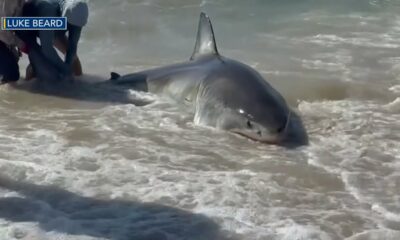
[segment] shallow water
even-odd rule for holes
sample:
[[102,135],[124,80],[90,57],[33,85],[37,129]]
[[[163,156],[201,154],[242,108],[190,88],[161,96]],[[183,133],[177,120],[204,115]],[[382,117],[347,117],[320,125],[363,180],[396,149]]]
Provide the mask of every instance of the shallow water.
[[97,0],[91,2],[91,20],[84,33],[79,53],[89,79],[107,79],[110,70],[125,73],[188,59],[192,52],[199,12],[205,10],[212,19],[220,52],[227,57],[238,59],[254,67],[268,79],[300,113],[310,136],[310,146],[294,150],[260,144],[217,130],[195,126],[190,110],[154,95],[131,92],[132,97],[154,102],[144,107],[138,107],[118,99],[117,92],[110,91],[104,99],[89,101],[82,94],[72,98],[39,94],[7,86],[0,87],[0,172],[12,180],[0,180],[0,239],[92,239],[122,240],[127,239],[192,239],[355,240],[400,240],[400,31],[400,2],[387,0],[355,1],[303,0],[299,1],[223,0],[216,1],[174,0]]

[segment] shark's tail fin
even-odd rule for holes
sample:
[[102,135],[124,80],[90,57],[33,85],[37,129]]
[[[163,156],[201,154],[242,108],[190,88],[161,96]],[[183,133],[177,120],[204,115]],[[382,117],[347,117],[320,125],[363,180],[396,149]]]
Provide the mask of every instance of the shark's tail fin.
[[216,43],[213,29],[212,24],[209,18],[206,14],[202,12],[200,15],[197,37],[195,48],[193,53],[191,57],[191,61],[199,57],[206,55],[219,55]]
[[111,72],[110,75],[110,81],[114,81],[121,77],[121,75],[115,72]]

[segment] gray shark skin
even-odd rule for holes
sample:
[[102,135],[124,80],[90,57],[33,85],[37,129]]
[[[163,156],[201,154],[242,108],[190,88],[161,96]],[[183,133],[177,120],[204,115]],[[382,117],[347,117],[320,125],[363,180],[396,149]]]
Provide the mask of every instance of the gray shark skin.
[[193,106],[195,115],[194,120],[195,124],[214,127],[232,132],[260,142],[288,146],[300,146],[308,144],[308,138],[300,117],[290,109],[285,100],[258,72],[243,63],[221,56],[217,49],[214,33],[210,19],[205,13],[201,13],[195,49],[189,61],[168,66],[161,67],[123,76],[116,73],[111,73],[111,81],[115,84],[120,85],[140,91],[150,92],[171,98],[178,102]]

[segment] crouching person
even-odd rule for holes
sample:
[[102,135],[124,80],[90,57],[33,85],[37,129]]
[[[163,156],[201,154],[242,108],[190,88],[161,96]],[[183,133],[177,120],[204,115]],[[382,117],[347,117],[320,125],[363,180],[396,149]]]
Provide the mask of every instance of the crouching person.
[[[5,83],[18,81],[20,77],[18,62],[21,55],[19,52],[18,48],[21,44],[20,40],[18,39],[13,31],[0,30],[0,75],[2,76],[1,83]],[[0,17],[11,17],[20,16],[22,12],[23,5],[25,1],[23,0],[0,0]]]
[[[67,31],[57,30],[45,30],[20,32],[23,35],[29,39],[22,39],[29,45],[31,40],[38,38],[40,39],[40,52],[46,60],[49,63],[57,70],[61,79],[69,78],[73,75],[78,76],[82,75],[82,69],[81,64],[77,56],[77,51],[82,29],[87,24],[89,12],[87,2],[84,0],[28,0],[24,6],[22,16],[27,17],[67,17]],[[27,69],[26,79],[29,80],[35,76],[34,69],[29,65]],[[65,54],[65,60],[61,59],[56,50],[57,49]]]

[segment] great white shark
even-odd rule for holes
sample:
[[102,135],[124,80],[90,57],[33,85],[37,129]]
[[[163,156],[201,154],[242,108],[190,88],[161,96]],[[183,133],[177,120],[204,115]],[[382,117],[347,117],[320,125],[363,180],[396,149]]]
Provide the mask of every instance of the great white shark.
[[282,145],[293,145],[298,146],[308,144],[307,134],[300,118],[297,113],[290,108],[283,97],[253,68],[238,61],[224,57],[218,52],[213,29],[210,19],[205,13],[201,13],[200,18],[196,43],[194,51],[189,61],[177,64],[156,68],[122,76],[116,73],[111,73],[111,82],[118,85],[124,85],[135,90],[149,92],[166,96],[182,103],[192,106],[195,114],[194,119],[194,124],[214,127],[232,132],[263,143]]

